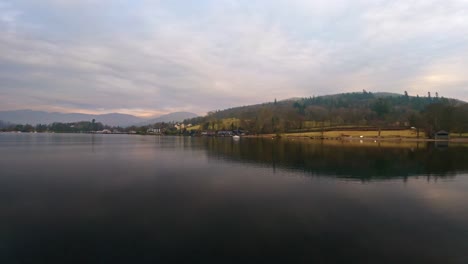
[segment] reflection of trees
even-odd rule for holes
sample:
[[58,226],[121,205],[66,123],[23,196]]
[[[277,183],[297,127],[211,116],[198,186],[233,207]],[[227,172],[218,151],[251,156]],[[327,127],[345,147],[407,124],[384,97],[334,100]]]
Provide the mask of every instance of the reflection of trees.
[[230,140],[223,140],[212,138],[204,141],[203,146],[208,150],[208,154],[214,157],[221,157],[242,162],[261,163],[275,168],[298,169],[312,174],[329,175],[340,177],[356,178],[364,180],[399,178],[405,178],[409,176],[426,175],[433,175],[444,176],[453,175],[457,172],[468,171],[468,147],[450,147],[443,149],[437,149],[430,145],[415,149],[396,147],[378,147],[339,145],[334,145],[297,141],[262,139],[244,139],[237,143]]

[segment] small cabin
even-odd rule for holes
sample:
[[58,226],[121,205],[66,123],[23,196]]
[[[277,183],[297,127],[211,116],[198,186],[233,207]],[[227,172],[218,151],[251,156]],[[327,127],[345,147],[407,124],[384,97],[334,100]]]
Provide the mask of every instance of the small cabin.
[[449,133],[446,131],[442,130],[437,132],[434,134],[434,139],[439,140],[449,140]]

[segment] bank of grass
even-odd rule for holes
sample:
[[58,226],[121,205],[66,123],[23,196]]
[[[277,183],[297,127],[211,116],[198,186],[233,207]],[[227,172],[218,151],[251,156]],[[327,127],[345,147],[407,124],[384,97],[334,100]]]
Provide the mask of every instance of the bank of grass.
[[468,138],[468,133],[460,133],[462,134],[458,133],[450,133],[450,137],[453,138]]
[[196,130],[194,131],[200,130],[200,125],[196,125],[186,128],[187,131],[189,131]]
[[286,137],[281,140],[293,141],[297,143],[306,144],[323,144],[329,146],[339,146],[362,147],[367,147],[390,148],[403,148],[418,149],[427,148],[428,146],[424,141],[410,140],[348,140],[310,140],[309,138],[301,137]]
[[[370,138],[374,139],[379,137],[379,133],[377,130],[373,131],[365,130],[337,130],[333,131],[324,131],[322,135],[321,131],[293,133],[288,133],[282,134],[282,136],[289,137],[303,137],[316,138],[320,137],[329,138],[364,138],[362,139]],[[417,139],[417,133],[415,130],[407,129],[405,130],[381,130],[380,137],[381,139],[390,138],[404,138]],[[420,139],[425,138],[424,132],[420,132],[419,135]]]
[[[218,121],[213,121],[214,123],[214,128],[210,122],[209,129],[210,130],[233,130],[238,128],[240,124],[240,119],[234,118],[225,118]],[[196,125],[186,129],[189,131],[194,130],[201,130],[201,125]]]
[[240,119],[234,118],[225,118],[221,120],[221,123],[217,123],[215,126],[215,129],[218,130],[232,130],[237,129],[237,128],[240,124]]

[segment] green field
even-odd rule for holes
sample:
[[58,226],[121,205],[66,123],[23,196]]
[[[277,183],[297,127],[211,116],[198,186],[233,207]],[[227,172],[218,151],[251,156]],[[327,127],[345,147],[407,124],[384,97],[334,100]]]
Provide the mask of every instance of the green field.
[[457,133],[450,133],[450,137],[455,138],[460,137],[464,137],[462,138],[468,137],[468,133],[461,133],[463,134]]
[[[237,129],[240,123],[240,120],[236,118],[227,118],[217,121],[213,121],[214,123],[214,130],[231,130]],[[196,125],[186,129],[189,131],[194,130],[202,130],[202,126],[200,125]],[[212,130],[212,126],[210,123],[208,131],[209,130]]]
[[196,125],[186,128],[187,131],[189,131],[196,130],[194,131],[200,130],[200,125]]
[[[327,131],[323,132],[323,137],[328,138],[350,137],[361,138],[361,136],[364,138],[374,138],[378,137],[378,131],[356,130],[348,131],[350,130],[338,130],[336,131]],[[380,136],[382,138],[417,138],[417,134],[415,130],[406,129],[408,130],[382,130]],[[318,131],[313,132],[295,133],[286,133],[281,135],[288,137],[322,137],[322,132]],[[419,133],[420,138],[424,138],[425,134],[422,132]]]
[[[322,131],[304,132],[296,132],[282,133],[281,136],[288,137],[307,137],[309,138],[314,137],[335,138],[353,138],[372,139],[377,138],[379,133],[378,130],[361,130],[357,127],[349,125],[350,126],[345,126],[337,127],[336,130],[320,132]],[[417,132],[413,129],[405,129],[401,130],[381,130],[380,139],[396,139],[400,138],[411,139],[417,139]],[[213,130],[213,122],[214,124],[214,130],[226,130],[237,129],[240,123],[240,120],[236,118],[226,118],[216,121],[212,121],[209,126],[208,130]],[[305,127],[312,128],[317,128],[319,124],[318,122],[310,121],[305,122]],[[452,133],[449,135],[453,138],[468,138],[468,133],[459,134],[457,133]],[[203,130],[203,125],[200,124],[187,128],[188,131],[197,130]],[[420,131],[419,136],[420,140],[426,138],[425,132]],[[357,128],[354,130],[346,130],[348,129]],[[329,125],[327,122],[325,126]]]

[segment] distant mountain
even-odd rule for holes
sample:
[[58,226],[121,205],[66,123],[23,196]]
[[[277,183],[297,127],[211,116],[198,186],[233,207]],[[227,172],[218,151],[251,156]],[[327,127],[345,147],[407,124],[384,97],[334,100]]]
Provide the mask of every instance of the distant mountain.
[[180,122],[186,119],[188,119],[193,118],[198,116],[197,114],[189,112],[173,112],[156,118],[150,119],[148,119],[137,124],[135,125],[146,125],[158,123],[163,122]]
[[107,125],[124,127],[132,125],[136,123],[140,122],[145,119],[143,118],[137,117],[132,115],[116,113],[111,113],[107,114],[95,115],[96,122],[100,122]]
[[112,126],[119,126],[124,127],[134,125],[150,124],[160,122],[179,121],[197,116],[196,114],[187,112],[177,112],[168,114],[152,119],[146,119],[127,114],[113,113],[97,115],[74,113],[67,113],[51,112],[28,110],[16,110],[12,111],[0,111],[0,120],[6,123],[7,122],[17,124],[29,124],[33,125],[40,124],[50,124],[54,122],[61,122],[65,123],[83,121],[90,121],[94,119],[97,122]]
[[19,124],[30,124],[34,125],[39,124],[49,124],[55,122],[65,122],[90,121],[93,119],[104,124],[112,126],[128,126],[142,121],[145,119],[131,115],[115,113],[96,115],[77,113],[67,113],[51,112],[28,110],[16,110],[14,111],[0,111],[0,120],[7,122]]

